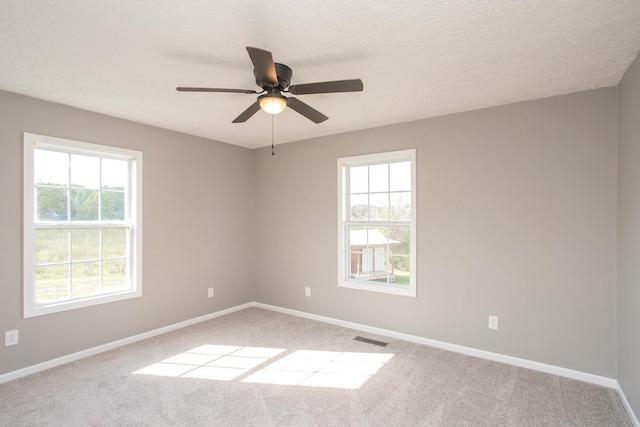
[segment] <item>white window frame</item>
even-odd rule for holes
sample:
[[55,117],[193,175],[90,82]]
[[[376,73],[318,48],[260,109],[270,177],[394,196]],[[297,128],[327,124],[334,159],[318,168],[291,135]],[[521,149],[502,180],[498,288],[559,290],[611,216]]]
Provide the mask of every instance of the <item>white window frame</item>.
[[[24,132],[24,197],[23,201],[24,209],[24,287],[23,291],[24,318],[28,318],[142,296],[142,152],[138,151]],[[96,156],[115,159],[127,160],[129,165],[129,178],[128,187],[125,191],[125,221],[114,221],[112,225],[120,227],[128,224],[129,231],[128,254],[129,260],[128,279],[132,285],[130,290],[59,300],[43,303],[35,303],[35,275],[36,259],[35,236],[37,228],[56,227],[78,228],[110,226],[108,220],[97,223],[86,222],[76,225],[66,221],[57,223],[48,220],[45,226],[43,222],[37,222],[35,213],[36,205],[35,200],[34,151],[39,148],[66,153]]]
[[[411,149],[396,151],[337,158],[338,206],[338,286],[340,287],[398,295],[416,297],[416,259],[417,255],[416,230],[417,217],[416,190],[416,149]],[[391,283],[376,283],[351,277],[349,258],[351,253],[349,239],[347,230],[350,223],[350,196],[347,168],[352,167],[409,160],[411,164],[411,210],[410,233],[410,259],[409,286],[395,285]],[[395,224],[391,221],[387,222],[391,225]]]

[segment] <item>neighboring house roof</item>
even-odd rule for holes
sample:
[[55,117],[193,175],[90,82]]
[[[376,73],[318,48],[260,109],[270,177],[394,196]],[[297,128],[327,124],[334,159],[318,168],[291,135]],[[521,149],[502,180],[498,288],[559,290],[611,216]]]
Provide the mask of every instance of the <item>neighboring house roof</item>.
[[377,229],[369,229],[365,230],[350,230],[350,245],[353,246],[367,246],[365,245],[373,246],[391,244],[395,244],[400,243],[400,241],[389,239],[385,236]]

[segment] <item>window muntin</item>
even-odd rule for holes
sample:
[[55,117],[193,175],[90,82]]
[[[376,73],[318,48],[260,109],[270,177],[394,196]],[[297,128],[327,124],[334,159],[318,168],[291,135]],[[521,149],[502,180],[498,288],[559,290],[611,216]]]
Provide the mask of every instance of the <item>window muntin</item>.
[[416,296],[415,267],[416,244],[415,239],[415,149],[351,157],[338,159],[339,207],[339,286],[410,296]]
[[141,294],[141,225],[142,152],[25,133],[24,138],[25,174],[24,178],[25,252],[24,316],[29,317],[134,297]]

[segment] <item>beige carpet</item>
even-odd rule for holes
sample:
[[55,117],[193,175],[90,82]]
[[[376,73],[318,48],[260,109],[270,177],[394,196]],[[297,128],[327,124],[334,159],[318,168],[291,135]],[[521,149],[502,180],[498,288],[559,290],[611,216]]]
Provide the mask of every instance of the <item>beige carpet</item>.
[[[348,329],[256,308],[251,308],[0,385],[0,426],[418,426],[631,426],[617,393],[612,389],[406,342],[362,333]],[[389,342],[387,348],[352,340],[357,335]]]

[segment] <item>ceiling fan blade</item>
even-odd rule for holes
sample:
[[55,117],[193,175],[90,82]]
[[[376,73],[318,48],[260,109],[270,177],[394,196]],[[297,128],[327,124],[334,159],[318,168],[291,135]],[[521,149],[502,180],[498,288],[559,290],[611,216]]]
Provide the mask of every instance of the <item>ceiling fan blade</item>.
[[317,124],[325,121],[329,118],[313,108],[307,104],[293,97],[288,97],[288,106],[295,111]]
[[185,92],[210,92],[233,93],[257,94],[256,90],[236,89],[214,88],[188,87],[177,87],[175,90]]
[[363,82],[359,79],[353,79],[351,80],[347,80],[324,82],[295,85],[291,85],[288,90],[291,93],[295,95],[316,94],[323,93],[348,92],[363,91]]
[[234,123],[241,123],[245,122],[250,118],[257,112],[260,110],[260,106],[257,100],[256,102],[251,105],[237,117],[231,122]]
[[255,68],[258,78],[264,83],[276,86],[278,85],[278,81],[275,66],[271,52],[257,48],[247,46],[246,49]]

